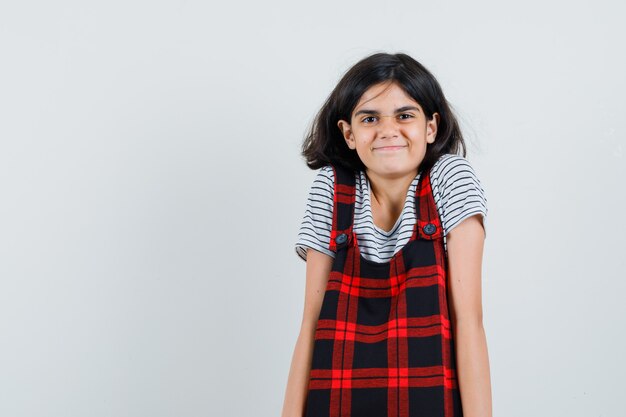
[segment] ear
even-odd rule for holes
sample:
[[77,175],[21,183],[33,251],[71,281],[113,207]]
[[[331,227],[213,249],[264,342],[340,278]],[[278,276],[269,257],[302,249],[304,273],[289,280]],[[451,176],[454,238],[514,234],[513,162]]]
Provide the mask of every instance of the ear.
[[426,121],[427,137],[427,143],[434,143],[437,132],[438,125],[440,117],[438,113],[433,113],[433,115],[431,119]]
[[356,147],[354,136],[352,131],[351,126],[347,121],[343,120],[339,120],[337,124],[339,128],[342,132],[342,134],[349,148],[354,150]]

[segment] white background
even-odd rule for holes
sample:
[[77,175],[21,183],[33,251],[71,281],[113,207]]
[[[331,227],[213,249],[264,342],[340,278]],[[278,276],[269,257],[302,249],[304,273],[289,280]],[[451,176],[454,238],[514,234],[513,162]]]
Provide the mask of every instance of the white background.
[[488,229],[483,266],[483,305],[491,367],[494,416],[623,416],[626,266],[625,187],[625,8],[620,1],[430,2],[334,1],[225,3],[145,1],[2,1],[0,15],[0,416],[279,416],[303,305],[305,266],[293,249],[313,175],[298,154],[307,126],[344,71],[361,58],[378,51],[409,53],[433,72],[459,115],[469,148],[468,156],[488,196]]

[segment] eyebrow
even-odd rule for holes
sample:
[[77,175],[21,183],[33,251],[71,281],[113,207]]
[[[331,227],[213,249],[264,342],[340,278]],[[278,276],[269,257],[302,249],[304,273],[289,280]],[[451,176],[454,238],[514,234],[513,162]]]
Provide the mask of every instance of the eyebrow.
[[[381,113],[375,110],[363,109],[355,113],[354,116],[355,117],[361,114],[368,114],[377,115]],[[394,113],[398,113],[403,112],[410,110],[420,111],[418,110],[420,109],[414,106],[405,106],[397,109],[396,109]]]

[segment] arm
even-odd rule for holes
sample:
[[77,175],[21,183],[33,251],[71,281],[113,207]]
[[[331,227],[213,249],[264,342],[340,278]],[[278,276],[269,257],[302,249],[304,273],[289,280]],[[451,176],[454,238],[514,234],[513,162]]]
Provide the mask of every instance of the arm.
[[304,309],[300,332],[295,346],[288,378],[282,413],[282,417],[302,417],[304,413],[314,342],[314,335],[326,287],[334,258],[313,249],[307,249],[305,297]]
[[449,271],[450,314],[453,323],[456,352],[457,374],[463,409],[465,417],[492,417],[491,385],[488,353],[485,333],[482,321],[481,276],[482,260],[484,241],[484,231],[479,214],[464,220],[447,234],[447,240]]

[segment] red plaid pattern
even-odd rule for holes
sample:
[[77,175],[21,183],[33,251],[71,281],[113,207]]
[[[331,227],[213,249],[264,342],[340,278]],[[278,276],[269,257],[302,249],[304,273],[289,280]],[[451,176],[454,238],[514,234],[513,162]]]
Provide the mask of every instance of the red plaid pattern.
[[430,170],[420,176],[415,197],[417,221],[409,242],[386,263],[373,262],[361,256],[356,238],[352,230],[354,212],[356,172],[334,165],[335,178],[333,222],[330,246],[336,253],[317,324],[305,413],[305,417],[462,417],[462,411],[455,369],[454,344],[447,299],[447,261],[443,243],[442,227],[433,196],[430,181]]

